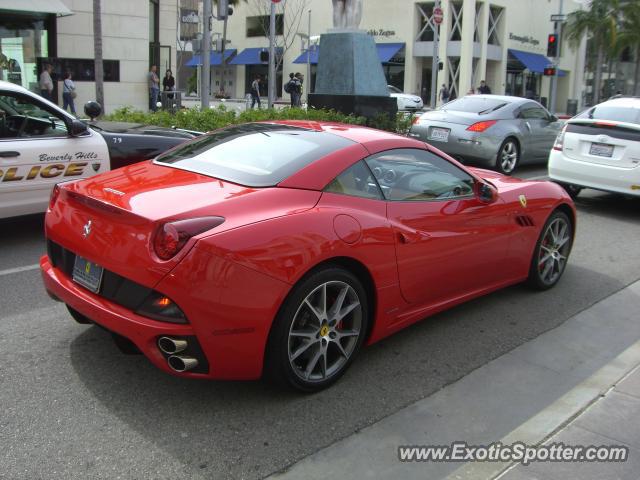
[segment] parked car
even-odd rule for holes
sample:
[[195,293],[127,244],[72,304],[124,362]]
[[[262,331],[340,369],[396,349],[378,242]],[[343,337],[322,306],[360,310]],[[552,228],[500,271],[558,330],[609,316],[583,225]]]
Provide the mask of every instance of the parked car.
[[424,113],[416,120],[410,131],[409,135],[435,145],[443,151],[464,162],[470,161],[506,174],[512,174],[519,165],[530,163],[546,163],[555,139],[561,128],[561,123],[541,105],[533,100],[517,97],[493,95],[468,95],[445,104],[436,110]]
[[[52,186],[61,181],[89,177],[99,173],[154,157],[172,147],[194,137],[196,133],[167,128],[145,126],[137,124],[99,121],[89,122],[78,120],[54,104],[20,86],[0,80],[0,218],[45,212]],[[90,102],[91,113],[96,116],[100,113],[98,103]]]
[[45,287],[52,297],[66,303],[73,317],[81,323],[96,322],[134,349],[140,349],[157,368],[185,377],[219,379],[258,379],[263,373],[284,384],[307,392],[327,387],[344,373],[364,343],[371,344],[427,316],[503,287],[526,281],[539,290],[553,287],[563,275],[573,240],[575,213],[572,201],[562,187],[550,182],[517,180],[491,171],[466,168],[435,148],[406,137],[352,125],[285,121],[232,126],[206,134],[148,161],[75,182],[60,184],[54,189],[45,219],[47,253],[40,262]]
[[416,95],[408,94],[404,93],[399,89],[391,85],[388,85],[388,88],[390,96],[396,98],[397,100],[398,111],[414,111],[419,110],[423,108],[423,103],[422,98]]
[[588,109],[567,122],[558,137],[549,156],[549,178],[563,185],[573,197],[577,196],[583,188],[589,188],[632,196],[640,196],[640,98],[626,98],[616,97]]

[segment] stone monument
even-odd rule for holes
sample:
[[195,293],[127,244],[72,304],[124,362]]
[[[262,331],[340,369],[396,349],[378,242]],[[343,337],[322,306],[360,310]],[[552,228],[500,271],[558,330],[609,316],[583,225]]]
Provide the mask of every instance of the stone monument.
[[315,87],[315,92],[309,95],[309,104],[315,108],[327,108],[350,114],[372,118],[382,113],[393,117],[397,111],[397,101],[389,95],[386,80],[373,38],[364,31],[358,29],[362,14],[363,0],[333,0],[333,28],[320,36],[319,54]]

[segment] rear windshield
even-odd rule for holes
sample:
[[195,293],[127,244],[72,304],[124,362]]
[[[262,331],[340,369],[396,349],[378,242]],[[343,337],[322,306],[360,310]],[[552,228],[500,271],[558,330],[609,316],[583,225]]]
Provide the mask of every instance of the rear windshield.
[[186,143],[156,158],[156,163],[165,164],[246,186],[255,187],[266,187],[275,185],[316,160],[332,152],[353,144],[351,141],[330,133],[277,124],[259,124],[255,123],[228,127],[208,134]]
[[509,103],[499,99],[478,97],[471,96],[467,96],[462,98],[452,101],[440,107],[442,110],[463,112],[481,114],[487,114],[499,110]]
[[640,124],[640,109],[628,107],[605,105],[598,105],[583,112],[575,118],[584,118],[600,120],[605,120],[630,123],[636,124]]

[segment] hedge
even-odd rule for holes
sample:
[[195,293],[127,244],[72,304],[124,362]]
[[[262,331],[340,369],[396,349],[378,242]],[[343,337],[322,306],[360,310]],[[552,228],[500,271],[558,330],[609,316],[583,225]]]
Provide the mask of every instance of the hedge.
[[398,112],[395,121],[383,114],[371,119],[342,114],[332,110],[290,108],[276,109],[257,109],[237,112],[222,105],[217,107],[202,111],[197,108],[179,110],[175,114],[167,111],[145,112],[134,110],[130,107],[123,107],[104,117],[104,120],[136,123],[168,127],[173,127],[206,132],[229,125],[257,121],[280,120],[294,120],[329,121],[349,124],[366,125],[371,127],[403,134],[407,133],[411,125],[412,116]]

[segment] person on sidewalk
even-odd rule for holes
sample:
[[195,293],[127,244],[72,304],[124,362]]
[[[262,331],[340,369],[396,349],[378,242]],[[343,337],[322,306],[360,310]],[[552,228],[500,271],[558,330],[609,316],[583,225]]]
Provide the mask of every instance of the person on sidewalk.
[[44,68],[40,75],[39,80],[39,84],[40,92],[41,96],[48,100],[52,101],[53,82],[51,76],[52,68],[52,64],[45,64]]
[[76,113],[74,102],[74,98],[76,97],[76,88],[74,83],[72,79],[72,74],[69,70],[65,75],[63,83],[63,109],[66,110],[68,106],[70,111],[75,117]]
[[491,90],[484,80],[482,80],[478,89],[478,93],[481,94],[491,94]]
[[296,85],[297,81],[292,71],[289,75],[289,80],[284,87],[284,91],[290,95],[290,107],[292,108],[296,106],[296,97],[297,89]]
[[443,104],[448,103],[450,97],[450,93],[449,90],[445,84],[442,84],[442,86],[439,93],[439,97],[442,103]]
[[157,111],[157,104],[160,90],[159,83],[159,78],[156,72],[158,68],[154,65],[152,65],[150,70],[147,75],[148,84],[149,90],[149,110],[154,112]]
[[296,106],[298,107],[302,107],[302,103],[301,98],[302,100],[303,87],[304,77],[300,72],[296,72],[295,77],[297,80],[297,85]]
[[256,76],[252,83],[250,92],[252,101],[251,104],[251,108],[252,110],[257,102],[258,109],[262,108],[261,107],[260,94],[260,76],[256,74]]
[[[172,72],[169,68],[167,71],[166,69],[165,77],[163,77],[163,91],[166,92],[171,92],[175,91],[175,77],[172,76]],[[167,98],[169,99],[173,99],[173,94],[167,94]]]

